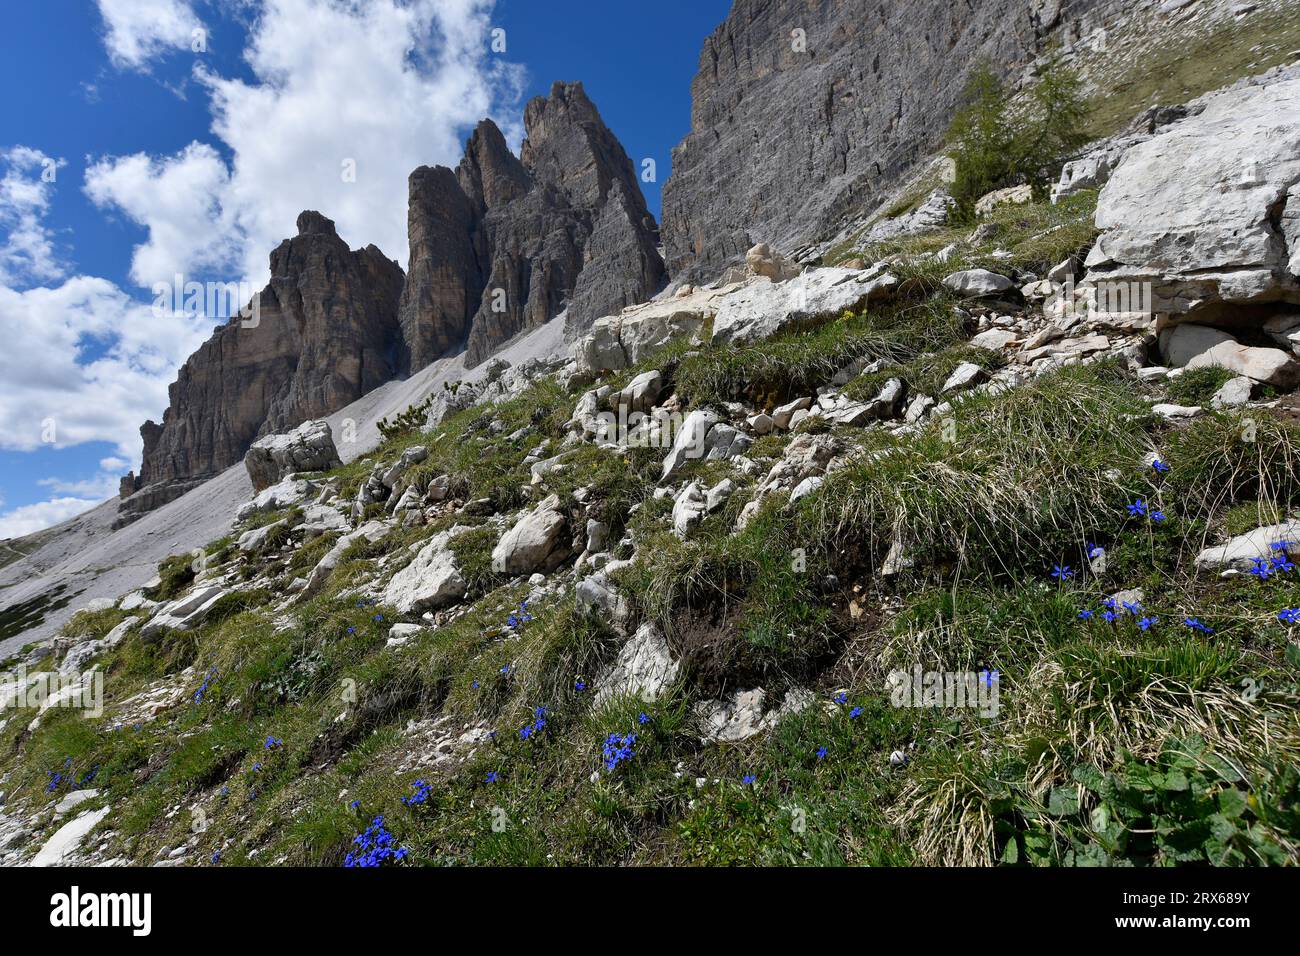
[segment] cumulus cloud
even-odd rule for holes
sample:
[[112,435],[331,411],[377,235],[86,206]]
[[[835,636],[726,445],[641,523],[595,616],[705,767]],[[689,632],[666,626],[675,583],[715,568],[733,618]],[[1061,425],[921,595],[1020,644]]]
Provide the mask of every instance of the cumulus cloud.
[[149,289],[157,282],[174,282],[174,276],[200,270],[221,271],[235,261],[234,231],[222,208],[221,198],[230,181],[226,166],[214,148],[205,144],[193,143],[175,156],[155,159],[141,153],[93,162],[85,173],[85,193],[100,208],[117,208],[147,231],[147,239],[133,250],[130,278],[136,283]]
[[105,45],[114,64],[124,68],[138,69],[146,66],[149,60],[165,52],[191,48],[195,31],[204,27],[187,0],[96,0],[106,26]]
[[[233,155],[228,169],[214,148],[196,142],[174,156],[152,159],[143,155],[99,160],[86,180],[89,196],[103,208],[117,207],[149,232],[133,259],[132,280],[144,285],[203,270],[230,269],[229,277],[260,285],[267,277],[267,254],[283,239],[294,234],[296,218],[303,209],[317,209],[335,221],[343,238],[354,247],[372,243],[405,266],[407,257],[406,210],[408,173],[421,164],[456,164],[467,128],[502,109],[513,118],[501,124],[513,142],[521,138],[517,106],[523,86],[522,69],[489,52],[492,0],[371,0],[343,5],[325,0],[264,0],[250,28],[246,57],[253,79],[225,77],[199,66],[195,75],[210,96],[214,133]],[[159,198],[173,188],[175,200]]]
[[167,403],[167,385],[174,379],[177,366],[211,333],[212,323],[207,318],[168,313],[160,315],[103,278],[76,276],[53,288],[43,287],[20,291],[0,286],[0,309],[7,341],[16,346],[0,350],[0,379],[7,384],[0,392],[0,447],[12,450],[32,450],[44,444],[65,447],[91,441],[112,441],[122,459],[137,460],[140,453],[139,425],[147,418],[157,416]]
[[19,145],[0,154],[0,228],[7,234],[0,248],[0,284],[7,285],[54,279],[61,275],[62,269],[55,253],[52,236],[44,221],[58,169],[67,163],[48,156],[39,150]]
[[90,499],[75,497],[58,497],[45,501],[17,507],[0,515],[0,539],[21,537],[60,523],[86,511],[100,503],[103,499]]

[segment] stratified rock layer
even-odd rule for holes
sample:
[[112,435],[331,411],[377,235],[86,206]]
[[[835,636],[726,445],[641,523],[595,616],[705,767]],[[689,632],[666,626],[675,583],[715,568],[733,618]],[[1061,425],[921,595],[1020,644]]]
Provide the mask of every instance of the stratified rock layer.
[[929,157],[949,122],[970,68],[984,59],[1007,71],[1032,60],[1052,33],[1073,30],[1078,18],[1117,7],[1113,0],[976,0],[962,4],[944,0],[736,0],[726,21],[706,39],[693,85],[692,131],[673,152],[672,175],[664,189],[663,236],[668,269],[673,278],[711,279],[742,259],[755,242],[766,241],[785,251],[831,236],[847,216],[870,211],[917,161]]
[[403,342],[402,371],[415,370],[464,344],[469,366],[477,365],[512,336],[545,323],[567,308],[566,321],[570,336],[586,331],[595,319],[651,297],[663,283],[665,269],[657,251],[658,232],[638,187],[632,163],[579,84],[556,83],[547,97],[534,98],[525,109],[526,138],[518,158],[511,154],[499,129],[487,119],[477,127],[455,172],[442,167],[421,167],[411,175],[408,220],[411,259],[400,311]]
[[141,428],[145,449],[138,488],[158,482],[209,476],[239,462],[258,436],[286,431],[309,419],[324,416],[346,405],[392,378],[398,337],[397,307],[403,281],[402,269],[373,245],[353,252],[337,234],[332,221],[310,210],[298,216],[298,235],[282,243],[270,256],[272,279],[259,296],[258,308],[251,318],[236,317],[222,327],[185,363],[169,390],[170,404],[160,425],[147,421]]
[[1185,118],[1166,127],[1160,134],[1128,150],[1099,196],[1096,223],[1103,232],[1087,259],[1090,280],[1123,284],[1137,291],[1149,283],[1152,311],[1201,321],[1242,316],[1242,306],[1278,303],[1300,304],[1300,71],[1292,69],[1203,96]]

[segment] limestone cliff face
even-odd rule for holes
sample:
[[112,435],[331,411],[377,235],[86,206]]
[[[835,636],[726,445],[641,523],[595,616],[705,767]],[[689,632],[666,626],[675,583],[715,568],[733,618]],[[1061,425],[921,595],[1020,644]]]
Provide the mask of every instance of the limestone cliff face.
[[1117,8],[1113,0],[752,0],[735,0],[727,20],[706,39],[693,82],[692,132],[673,150],[672,176],[664,187],[663,238],[668,270],[673,277],[713,278],[758,242],[767,240],[785,252],[834,234],[847,215],[870,212],[917,160],[930,156],[947,127],[970,69],[983,58],[1007,74],[1031,60],[1049,37],[1077,31],[1081,20]]
[[525,109],[526,140],[517,159],[509,150],[499,129],[487,119],[477,127],[455,172],[442,167],[422,167],[411,175],[408,220],[411,260],[400,312],[404,343],[403,370],[413,370],[465,344],[468,364],[477,365],[514,334],[543,324],[566,307],[569,334],[584,332],[596,318],[652,296],[664,282],[664,267],[657,250],[658,230],[644,203],[631,162],[579,84],[556,83],[548,96],[535,98]]
[[239,462],[258,436],[281,431],[341,408],[392,377],[399,338],[397,307],[403,281],[402,269],[373,246],[352,252],[336,233],[333,222],[316,212],[305,212],[298,218],[298,235],[282,243],[270,256],[272,279],[260,294],[256,320],[236,318],[222,327],[185,363],[169,390],[170,404],[160,425],[148,421],[141,427],[144,449],[142,470],[133,487],[211,475]]
[[148,485],[170,482],[171,492],[155,488],[148,500],[158,503],[193,479],[210,476],[239,461],[256,438],[329,414],[391,379],[465,347],[469,364],[478,364],[512,336],[545,323],[567,307],[570,330],[584,332],[596,318],[652,296],[665,281],[656,225],[648,213],[631,162],[579,84],[556,83],[549,94],[527,104],[522,158],[512,155],[498,127],[486,120],[474,131],[458,169],[422,167],[411,174],[409,185],[410,275],[372,246],[352,252],[323,215],[306,211],[298,219],[298,236],[281,244],[271,255],[272,280],[260,294],[257,323],[236,319],[221,328],[180,368],[162,424],[145,422],[142,473],[122,480],[124,499]]

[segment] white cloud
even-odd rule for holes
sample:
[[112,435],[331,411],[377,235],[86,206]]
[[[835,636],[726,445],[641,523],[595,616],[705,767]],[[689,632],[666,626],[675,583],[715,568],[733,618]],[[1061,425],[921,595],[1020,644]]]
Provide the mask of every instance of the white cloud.
[[102,499],[98,500],[70,497],[60,497],[46,501],[18,507],[0,514],[0,538],[14,538],[21,537],[60,523],[86,511],[100,503]]
[[[518,105],[523,86],[523,70],[489,51],[492,0],[249,0],[248,78],[225,77],[199,66],[194,75],[210,98],[213,143],[195,142],[170,157],[139,154],[94,159],[86,172],[85,193],[99,208],[118,212],[147,232],[133,252],[129,279],[145,289],[175,277],[266,282],[270,249],[294,233],[299,212],[315,208],[334,220],[351,247],[373,243],[405,266],[407,176],[418,165],[458,162],[465,133],[484,116],[495,115],[511,143],[521,140]],[[41,483],[58,497],[0,513],[0,535],[27,534],[81,512],[115,490],[108,479],[140,460],[139,424],[159,417],[179,364],[211,333],[212,320],[155,312],[105,278],[63,275],[45,221],[50,190],[30,175],[45,155],[32,150],[7,154],[9,167],[20,174],[0,180],[0,225],[9,231],[0,253],[0,322],[9,348],[0,352],[0,449],[33,450],[41,444],[52,421],[56,446],[108,440],[116,450],[94,478],[83,481],[48,479]],[[115,65],[145,70],[151,58],[190,44],[191,32],[202,25],[190,4],[179,0],[97,0],[107,28],[105,44]]]
[[62,271],[54,250],[52,235],[44,223],[57,170],[66,163],[48,156],[41,151],[24,146],[16,146],[0,154],[0,227],[6,231],[6,237],[0,247],[0,284],[8,285],[59,278]]
[[[114,495],[118,477],[140,459],[139,425],[167,406],[167,389],[179,364],[210,334],[212,324],[207,318],[162,312],[133,298],[107,279],[87,276],[63,277],[44,218],[48,211],[51,185],[37,173],[53,161],[38,150],[19,146],[0,157],[8,164],[0,183],[0,225],[9,229],[0,242],[0,332],[7,347],[0,352],[0,449],[29,451],[46,444],[62,448],[90,441],[111,441],[118,453],[100,460],[100,470],[93,478],[70,481],[51,477],[37,482],[55,495],[48,500],[21,506],[0,514],[0,537],[20,536],[60,522]],[[62,281],[25,289],[26,284],[38,279]]]
[[268,277],[267,255],[281,240],[294,234],[296,218],[303,209],[317,209],[335,221],[343,238],[353,247],[373,243],[405,266],[407,257],[406,214],[408,173],[422,164],[456,164],[466,129],[502,107],[514,118],[502,124],[512,142],[520,138],[517,106],[523,79],[521,69],[489,51],[492,0],[373,0],[344,4],[321,0],[264,0],[251,26],[246,58],[255,81],[223,77],[199,66],[195,76],[210,93],[214,132],[234,157],[227,170],[214,148],[196,142],[174,156],[152,160],[142,155],[99,161],[88,174],[87,191],[100,207],[117,206],[150,233],[133,258],[132,279],[144,285],[209,268],[260,285]]
[[21,291],[0,287],[0,315],[8,348],[0,350],[0,379],[6,383],[0,394],[0,448],[31,451],[45,442],[59,448],[90,441],[112,441],[119,456],[136,462],[140,453],[139,425],[147,418],[156,417],[167,404],[167,385],[174,379],[177,366],[210,334],[212,323],[205,318],[155,314],[151,306],[138,302],[105,279],[77,275],[58,286]]
[[130,277],[139,285],[150,288],[157,282],[173,282],[175,274],[203,270],[221,271],[235,260],[233,223],[224,222],[220,198],[229,184],[228,170],[214,148],[194,142],[174,157],[153,159],[143,153],[91,163],[86,172],[85,192],[100,208],[118,208],[148,232],[147,240],[133,251]]
[[58,478],[41,479],[36,482],[40,486],[50,488],[56,495],[75,496],[88,500],[103,501],[117,494],[119,490],[120,473],[110,473],[101,471],[91,478],[71,481]]
[[150,59],[170,51],[191,48],[195,31],[204,26],[186,0],[96,0],[107,29],[105,43],[113,63],[120,67],[138,69],[144,67]]

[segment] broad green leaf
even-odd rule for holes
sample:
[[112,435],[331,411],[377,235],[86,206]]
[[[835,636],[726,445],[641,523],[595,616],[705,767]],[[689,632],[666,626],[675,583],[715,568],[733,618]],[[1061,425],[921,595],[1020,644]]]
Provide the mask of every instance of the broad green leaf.
[[1017,841],[1013,838],[1007,842],[1001,855],[1001,862],[1009,864],[1018,864],[1019,856]]
[[1055,787],[1050,793],[1047,810],[1049,814],[1059,817],[1071,815],[1079,812],[1079,797],[1077,789],[1071,786]]
[[1219,811],[1223,816],[1231,819],[1239,817],[1247,810],[1247,798],[1241,791],[1234,789],[1225,789],[1218,794]]

